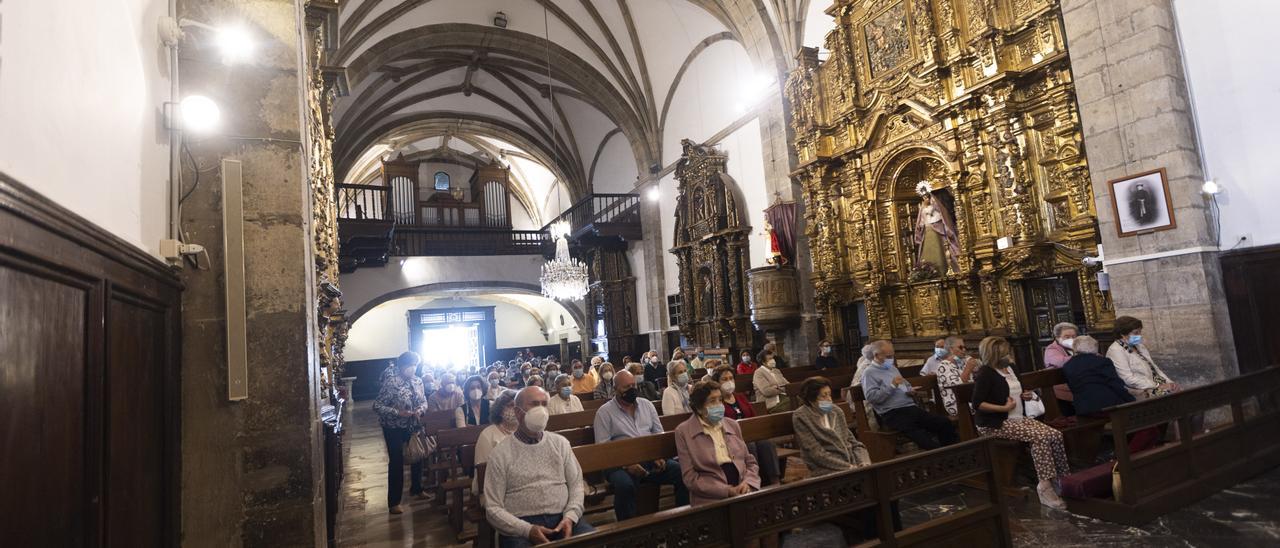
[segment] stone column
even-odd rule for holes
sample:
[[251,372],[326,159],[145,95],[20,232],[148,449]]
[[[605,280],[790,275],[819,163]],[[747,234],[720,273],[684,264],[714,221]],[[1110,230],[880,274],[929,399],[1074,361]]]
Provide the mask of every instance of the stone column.
[[[1199,190],[1203,180],[1195,131],[1170,0],[1062,0],[1063,17],[1080,108],[1101,236],[1107,258],[1116,315],[1132,315],[1144,321],[1144,335],[1157,362],[1178,382],[1195,385],[1237,374],[1233,340],[1226,307],[1211,215]],[[1109,180],[1159,168],[1167,170],[1177,229],[1123,238],[1117,236]],[[1174,256],[1141,259],[1148,255],[1169,252]]]
[[[645,295],[637,295],[637,299],[646,299],[648,303],[647,311],[650,329],[648,348],[639,348],[633,358],[640,360],[639,354],[651,349],[657,351],[659,356],[670,355],[665,345],[665,333],[668,329],[668,323],[664,265],[667,248],[671,243],[663,241],[661,226],[663,212],[659,203],[648,199],[649,190],[659,185],[659,178],[653,175],[650,180],[637,185],[637,191],[641,195],[642,240],[636,244],[642,246],[646,271],[640,274],[647,277]],[[662,196],[661,202],[675,204],[676,196]]]
[[[322,443],[317,407],[319,396],[315,336],[316,323],[309,187],[303,141],[305,116],[301,106],[306,83],[301,40],[302,3],[291,0],[180,0],[178,16],[209,24],[241,23],[255,39],[253,59],[239,65],[223,65],[209,32],[190,28],[179,61],[182,95],[204,94],[220,104],[223,122],[216,134],[204,137],[189,135],[187,142],[200,174],[186,163],[183,183],[190,194],[181,208],[187,239],[208,249],[207,269],[184,268],[182,374],[182,543],[197,546],[321,546],[325,541]],[[223,184],[218,166],[223,157],[243,162],[245,283],[247,292],[248,400],[228,401],[223,230],[221,203]]]

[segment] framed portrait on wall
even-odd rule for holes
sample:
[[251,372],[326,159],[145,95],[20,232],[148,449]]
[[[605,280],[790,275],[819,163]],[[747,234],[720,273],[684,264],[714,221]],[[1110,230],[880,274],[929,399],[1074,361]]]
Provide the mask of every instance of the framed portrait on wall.
[[1176,222],[1165,170],[1160,169],[1142,173],[1110,181],[1111,199],[1115,216],[1118,236],[1123,237],[1176,228]]

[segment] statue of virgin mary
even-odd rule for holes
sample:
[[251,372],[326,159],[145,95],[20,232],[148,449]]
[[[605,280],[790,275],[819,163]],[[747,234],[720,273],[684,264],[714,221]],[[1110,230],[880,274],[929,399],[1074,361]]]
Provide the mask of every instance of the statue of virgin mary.
[[921,195],[923,202],[920,208],[914,232],[914,242],[917,247],[916,268],[922,268],[926,264],[930,264],[941,275],[946,274],[949,266],[953,272],[959,272],[958,257],[960,252],[955,224],[943,203],[933,195],[931,187],[927,181],[920,181],[916,187],[917,193]]

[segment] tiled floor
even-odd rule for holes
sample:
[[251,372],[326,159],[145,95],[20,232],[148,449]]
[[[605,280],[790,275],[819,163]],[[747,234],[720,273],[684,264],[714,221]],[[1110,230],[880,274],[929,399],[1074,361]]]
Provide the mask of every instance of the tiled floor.
[[[1015,545],[1031,547],[1122,547],[1126,548],[1179,546],[1215,548],[1280,547],[1280,469],[1276,469],[1182,510],[1176,511],[1141,527],[1130,527],[1043,508],[1031,496],[1014,506],[1013,538]],[[355,405],[346,421],[347,474],[342,491],[342,507],[338,528],[339,546],[403,547],[437,547],[460,546],[447,524],[444,509],[422,500],[409,501],[405,515],[389,515],[386,506],[386,456],[380,428],[367,401]],[[964,508],[967,493],[964,488],[938,490],[916,500],[904,500],[900,508],[907,526]],[[798,536],[784,546],[815,547],[833,545],[828,531],[814,530],[813,534]],[[612,515],[606,515],[592,523],[609,521]],[[795,467],[789,467],[788,478],[796,473]]]

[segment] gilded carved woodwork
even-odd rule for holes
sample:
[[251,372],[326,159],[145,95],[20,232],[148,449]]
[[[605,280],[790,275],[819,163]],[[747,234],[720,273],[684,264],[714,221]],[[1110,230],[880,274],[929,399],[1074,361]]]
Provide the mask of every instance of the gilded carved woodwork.
[[335,178],[332,159],[334,136],[332,111],[335,98],[345,90],[344,73],[324,67],[325,55],[337,45],[330,43],[337,20],[337,2],[330,0],[309,0],[306,5],[307,12],[306,99],[306,148],[312,214],[311,223],[317,305],[317,339],[321,386],[326,396],[340,383],[343,368],[342,347],[345,343],[346,323],[344,315],[340,313],[341,293],[336,284],[339,276],[339,251]]
[[739,348],[751,346],[753,333],[747,303],[745,272],[749,267],[749,227],[743,221],[738,205],[743,202],[736,184],[726,171],[727,156],[710,145],[698,145],[687,139],[682,141],[683,153],[675,172],[679,191],[675,216],[674,246],[670,250],[677,258],[682,311],[680,330],[687,340],[708,348]]
[[[802,185],[818,310],[823,311],[830,333],[841,333],[839,309],[856,301],[865,302],[870,333],[875,338],[922,338],[957,332],[1023,334],[1036,332],[1023,301],[1023,281],[1053,276],[1073,277],[1077,283],[1089,328],[1107,328],[1115,315],[1092,270],[1080,261],[1100,241],[1074,89],[1057,0],[838,0],[826,11],[837,20],[824,45],[831,55],[820,62],[815,48],[802,49],[784,87],[799,168],[792,174]],[[955,267],[932,271],[920,263],[913,235],[922,201],[913,189],[923,182],[953,220],[960,251]]]

